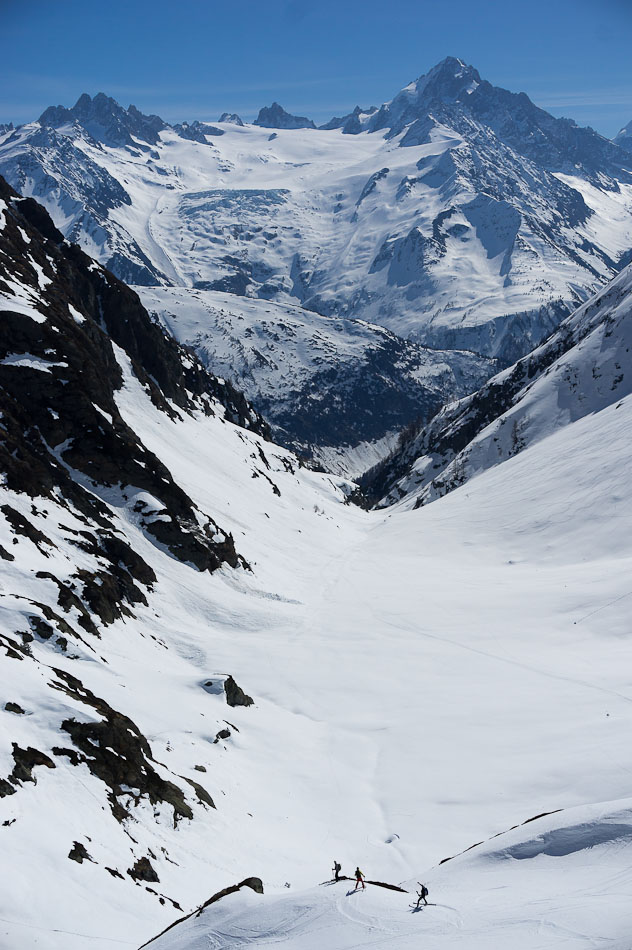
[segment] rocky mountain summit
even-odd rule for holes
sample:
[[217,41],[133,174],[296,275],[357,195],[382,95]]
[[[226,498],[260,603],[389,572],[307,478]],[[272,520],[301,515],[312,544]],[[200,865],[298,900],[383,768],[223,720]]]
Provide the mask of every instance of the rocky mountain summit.
[[222,123],[227,123],[235,125],[239,127],[244,127],[244,122],[238,114],[234,113],[223,112],[218,121]]
[[141,142],[144,146],[156,145],[159,140],[159,133],[168,126],[159,116],[142,114],[133,104],[126,110],[113,99],[100,92],[93,98],[84,92],[79,98],[73,107],[69,109],[62,106],[50,107],[44,111],[38,120],[40,127],[57,129],[78,126],[96,141],[111,147],[129,147],[137,151]]
[[261,108],[253,124],[264,128],[281,129],[291,129],[316,128],[314,122],[306,117],[292,115],[285,110],[279,103],[273,102],[271,106]]

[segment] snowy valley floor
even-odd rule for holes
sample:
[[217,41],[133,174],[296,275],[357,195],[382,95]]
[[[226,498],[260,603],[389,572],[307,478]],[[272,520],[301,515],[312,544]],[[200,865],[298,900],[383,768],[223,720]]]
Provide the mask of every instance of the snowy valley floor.
[[[234,533],[237,549],[253,564],[254,574],[226,569],[217,575],[200,574],[155,550],[121,507],[126,532],[160,577],[148,609],[138,611],[138,624],[115,622],[103,647],[110,665],[57,661],[116,707],[124,690],[126,711],[149,739],[155,756],[178,774],[198,764],[218,809],[173,831],[165,821],[163,837],[178,868],[157,854],[160,888],[189,912],[219,889],[255,874],[264,880],[265,896],[243,892],[225,899],[155,947],[194,950],[280,944],[291,950],[386,948],[440,947],[586,950],[601,946],[629,950],[632,930],[632,823],[630,795],[632,711],[632,484],[632,397],[569,426],[426,508],[367,513],[346,504],[332,480],[314,473],[285,471],[283,450],[266,448],[281,496],[244,466],[258,439],[213,419],[172,421],[152,408],[129,373],[120,410],[196,503]],[[1,831],[6,869],[29,849],[38,855],[29,875],[10,878],[0,897],[1,950],[138,947],[180,915],[146,893],[103,873],[111,842],[103,824],[104,801],[61,766],[2,804],[16,824]],[[435,906],[411,915],[409,896],[375,889],[347,897],[345,886],[319,887],[336,858],[349,874],[358,862],[369,878],[396,883],[427,880]],[[538,834],[571,826],[572,848],[532,854],[517,843],[536,840],[528,825],[438,869],[441,860],[543,812],[577,808],[538,823]],[[232,673],[256,706],[231,710],[200,686],[215,673]],[[66,867],[67,842],[90,833],[90,852],[99,863]],[[229,741],[212,743],[222,718],[234,724]],[[42,749],[54,744],[42,709]],[[618,828],[608,839],[576,828]],[[9,697],[32,709],[28,694]]]

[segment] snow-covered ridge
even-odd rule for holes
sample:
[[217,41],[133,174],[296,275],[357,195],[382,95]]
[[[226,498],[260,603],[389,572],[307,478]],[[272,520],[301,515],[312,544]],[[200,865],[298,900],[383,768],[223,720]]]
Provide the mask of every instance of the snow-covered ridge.
[[612,282],[563,322],[547,341],[514,365],[494,377],[478,391],[458,402],[446,406],[433,420],[367,477],[367,488],[374,498],[382,497],[381,504],[390,504],[402,498],[406,505],[427,503],[467,481],[479,473],[515,455],[558,429],[615,404],[632,392],[630,353],[632,346],[632,265],[628,265]]

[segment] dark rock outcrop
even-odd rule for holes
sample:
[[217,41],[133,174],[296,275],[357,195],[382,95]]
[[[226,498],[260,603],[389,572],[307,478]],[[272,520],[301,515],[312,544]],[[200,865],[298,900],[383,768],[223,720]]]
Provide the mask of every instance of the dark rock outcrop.
[[151,883],[159,882],[159,878],[148,857],[142,857],[136,861],[132,868],[127,871],[128,875],[135,881],[143,881]]
[[270,107],[264,107],[260,110],[257,118],[253,124],[264,128],[283,129],[299,129],[308,128],[315,129],[316,127],[313,121],[303,116],[296,116],[289,113],[281,106],[277,102],[273,102]]
[[205,123],[196,120],[190,124],[185,122],[172,127],[180,137],[188,140],[195,141],[201,144],[212,144],[207,137],[210,136],[220,136],[224,134],[224,130],[219,129],[215,126]]
[[232,707],[241,706],[250,706],[254,704],[254,700],[243,691],[237,684],[230,674],[224,683],[224,687],[227,704]]
[[[110,511],[98,500],[99,490],[117,486],[123,497],[141,491],[161,501],[162,510],[140,508],[138,521],[147,536],[177,558],[209,572],[226,563],[234,567],[243,563],[235,550],[232,537],[199,513],[159,459],[149,452],[121,416],[114,397],[124,378],[113,345],[123,349],[137,378],[157,408],[174,418],[182,411],[222,412],[228,420],[266,434],[266,425],[232,386],[211,376],[202,365],[150,319],[136,294],[74,246],[66,243],[44,210],[33,201],[21,199],[0,179],[0,198],[7,204],[6,223],[0,235],[0,288],[10,299],[12,282],[19,282],[33,298],[33,319],[15,310],[5,297],[0,342],[0,401],[4,429],[0,449],[0,463],[10,489],[37,497],[62,496],[105,533],[77,540],[77,544],[96,545],[105,563],[105,572],[80,576],[79,598],[107,623],[121,614],[122,606],[146,602],[138,583],[152,584],[153,572],[110,527]],[[2,511],[14,530],[27,535],[44,553],[49,540],[18,513],[5,507]]]
[[238,892],[243,887],[247,887],[251,889],[256,893],[263,894],[264,890],[262,880],[257,877],[250,877],[245,879],[237,885],[230,886],[216,893],[203,904],[195,911],[175,921],[155,937],[143,944],[139,950],[143,950],[144,947],[150,946],[153,942],[178,925],[194,916],[200,916],[204,911],[208,907],[230,894]]
[[[60,670],[55,670],[57,680],[50,685],[94,710],[98,718],[88,722],[80,722],[71,717],[61,722],[61,729],[69,734],[80,754],[69,758],[73,766],[82,763],[108,787],[108,797],[113,815],[121,822],[128,817],[127,800],[146,797],[151,804],[168,803],[173,809],[174,826],[180,818],[193,819],[193,812],[181,788],[160,776],[152,763],[155,763],[149,743],[138,727],[130,718],[115,710],[104,700],[96,696],[75,677]],[[53,754],[68,755],[65,749],[57,748]]]
[[75,841],[72,848],[67,856],[69,859],[81,864],[84,860],[93,861],[93,860],[83,844],[80,842]]
[[57,767],[48,755],[30,746],[25,749],[21,748],[18,743],[12,742],[12,755],[15,763],[11,773],[6,780],[0,778],[0,798],[14,794],[19,786],[25,782],[31,782],[37,785],[37,780],[32,771],[35,767],[42,766],[53,769]]

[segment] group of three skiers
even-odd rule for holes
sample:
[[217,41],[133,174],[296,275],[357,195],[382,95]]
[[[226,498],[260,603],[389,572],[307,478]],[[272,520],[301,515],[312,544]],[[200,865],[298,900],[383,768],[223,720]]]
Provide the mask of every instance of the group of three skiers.
[[[419,883],[420,891],[417,892],[417,902],[416,906],[419,907],[422,901],[427,905],[427,896],[429,892],[427,887],[423,884]],[[355,878],[356,882],[354,890],[356,890],[360,884],[364,890],[365,889],[364,874],[357,865],[355,872]],[[341,865],[335,859],[333,869],[334,875],[334,879],[337,883],[340,879]]]

